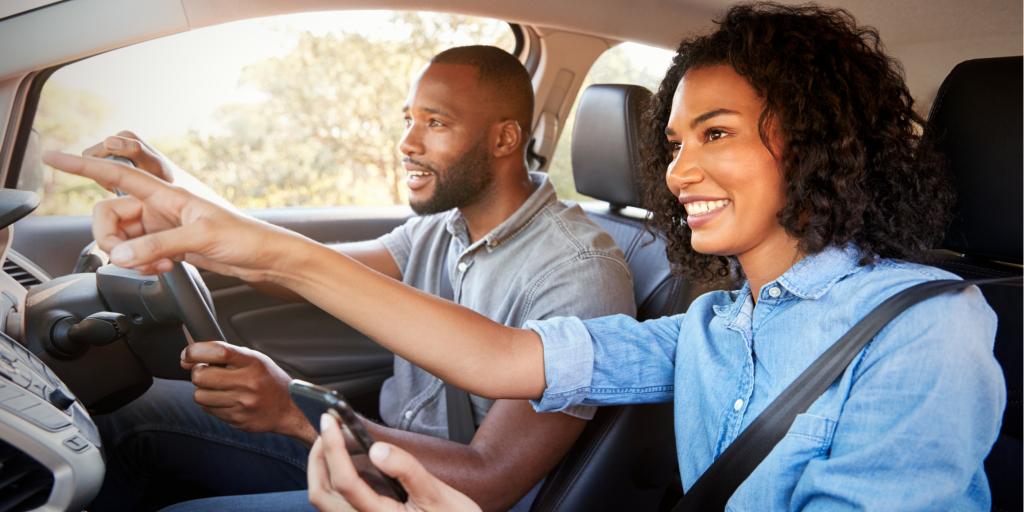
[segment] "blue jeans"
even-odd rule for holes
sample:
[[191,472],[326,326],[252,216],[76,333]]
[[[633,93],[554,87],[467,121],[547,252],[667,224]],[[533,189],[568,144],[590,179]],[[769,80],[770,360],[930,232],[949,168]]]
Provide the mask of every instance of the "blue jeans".
[[254,494],[238,496],[228,496],[209,498],[180,503],[164,509],[160,512],[280,512],[317,511],[308,501],[308,494],[306,490],[296,491],[262,494]]
[[103,439],[107,471],[101,491],[88,510],[94,511],[115,510],[155,510],[172,503],[204,497],[300,490],[305,504],[306,470],[309,448],[300,441],[277,434],[243,432],[204,412],[193,400],[194,385],[186,381],[171,381],[155,379],[154,384],[144,395],[116,412],[94,418]]

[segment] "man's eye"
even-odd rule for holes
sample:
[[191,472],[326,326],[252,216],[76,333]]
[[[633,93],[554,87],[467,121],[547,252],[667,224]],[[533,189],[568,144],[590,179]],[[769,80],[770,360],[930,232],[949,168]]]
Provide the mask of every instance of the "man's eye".
[[429,126],[432,127],[441,127],[445,125],[440,121],[436,119],[431,119],[429,122]]
[[412,121],[411,117],[405,117],[404,120],[404,125],[407,129],[408,128],[412,125]]

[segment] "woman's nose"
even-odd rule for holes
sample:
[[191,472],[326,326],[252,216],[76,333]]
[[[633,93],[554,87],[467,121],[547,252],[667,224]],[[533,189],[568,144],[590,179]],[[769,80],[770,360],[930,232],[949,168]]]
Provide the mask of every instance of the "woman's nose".
[[694,159],[686,157],[681,151],[669,165],[666,172],[666,183],[674,195],[678,196],[680,192],[688,186],[703,180],[703,171]]

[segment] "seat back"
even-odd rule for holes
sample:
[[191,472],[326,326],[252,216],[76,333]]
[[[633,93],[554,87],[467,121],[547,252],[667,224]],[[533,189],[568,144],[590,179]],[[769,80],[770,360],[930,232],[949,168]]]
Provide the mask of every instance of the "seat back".
[[[1024,159],[1022,155],[1022,57],[1009,57],[966,61],[956,66],[940,87],[925,129],[925,141],[934,145],[947,158],[958,196],[952,221],[941,250],[936,252],[937,264],[965,278],[1020,276],[1022,257],[1022,186],[1024,182]],[[1007,405],[1000,434],[985,464],[993,496],[993,510],[1022,510],[1022,459],[1024,455],[1022,440],[1022,341],[1024,337],[1022,291],[1017,287],[983,286],[982,291],[999,318],[994,351],[1003,370],[1007,387]]]
[[[574,177],[577,191],[610,203],[608,209],[588,210],[589,217],[609,233],[623,251],[632,274],[639,319],[644,320],[683,312],[696,292],[681,279],[671,274],[663,241],[645,229],[643,220],[623,213],[623,206],[641,206],[635,171],[639,169],[639,115],[652,94],[642,87],[626,85],[593,85],[584,92],[578,108],[573,138],[572,155]],[[673,429],[672,403],[607,407],[600,409],[566,456],[548,476],[533,504],[533,511],[564,510],[649,510],[657,507],[677,470]]]

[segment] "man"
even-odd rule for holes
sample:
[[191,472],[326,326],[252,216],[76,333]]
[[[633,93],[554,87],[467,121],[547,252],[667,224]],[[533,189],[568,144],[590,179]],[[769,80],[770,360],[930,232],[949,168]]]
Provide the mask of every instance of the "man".
[[[400,143],[412,209],[419,215],[378,240],[335,246],[337,250],[386,275],[427,292],[447,297],[499,322],[518,327],[528,320],[567,315],[591,317],[635,311],[628,267],[610,237],[586,219],[581,209],[561,205],[544,175],[527,173],[525,155],[534,104],[529,74],[514,57],[494,47],[472,46],[450,49],[434,57],[412,86],[404,108],[406,131]],[[192,383],[160,381],[140,399],[108,417],[98,417],[108,456],[108,478],[92,509],[137,509],[165,504],[169,497],[257,493],[304,488],[306,456],[317,434],[287,395],[288,376],[269,357],[252,350],[213,341],[193,344],[182,353],[182,366],[192,369]],[[594,410],[578,409],[566,414],[536,414],[526,401],[471,399],[473,423],[480,425],[468,446],[449,441],[445,386],[431,375],[396,356],[394,376],[382,386],[380,414],[387,426],[366,422],[372,436],[408,449],[433,473],[489,510],[512,508],[557,463],[579,435]],[[85,152],[89,156],[121,155],[153,174],[182,183],[172,164],[134,135],[124,132]]]

